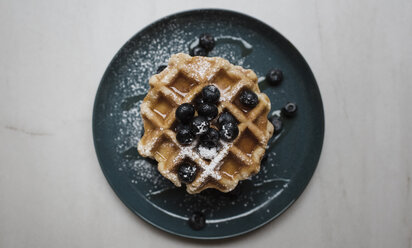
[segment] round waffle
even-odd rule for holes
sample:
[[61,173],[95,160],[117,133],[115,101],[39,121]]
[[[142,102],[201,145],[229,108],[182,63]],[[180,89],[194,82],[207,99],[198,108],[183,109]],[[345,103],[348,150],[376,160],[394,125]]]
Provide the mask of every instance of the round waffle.
[[[265,94],[260,92],[257,82],[257,75],[251,70],[230,64],[227,60],[217,57],[192,57],[186,54],[180,53],[171,56],[167,68],[160,73],[153,76],[149,79],[150,89],[141,106],[141,113],[143,120],[145,132],[138,144],[138,151],[143,156],[155,159],[158,163],[158,171],[180,188],[182,183],[177,173],[179,165],[185,161],[189,161],[197,166],[197,174],[194,181],[186,185],[187,192],[193,194],[198,193],[207,188],[214,188],[224,192],[232,191],[240,181],[260,171],[260,163],[265,151],[267,143],[273,133],[273,125],[268,121],[267,116],[271,106],[269,98]],[[191,145],[183,146],[177,141],[174,129],[176,122],[175,112],[178,106],[184,103],[192,103],[204,87],[211,84],[215,85],[220,91],[221,96],[217,105],[220,114],[225,111],[230,112],[238,121],[239,135],[231,142],[220,141],[220,148],[212,159],[206,159],[198,152],[196,139]],[[239,101],[239,94],[247,88],[257,94],[259,101],[258,105],[252,109],[244,108]]]

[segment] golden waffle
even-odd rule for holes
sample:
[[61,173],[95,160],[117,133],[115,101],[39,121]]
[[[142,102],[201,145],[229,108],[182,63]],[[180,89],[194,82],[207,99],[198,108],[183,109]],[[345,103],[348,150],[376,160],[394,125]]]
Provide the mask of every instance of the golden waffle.
[[[192,57],[186,54],[179,53],[171,56],[167,68],[160,73],[153,76],[149,79],[150,89],[141,106],[141,113],[143,120],[145,132],[138,145],[138,151],[142,156],[157,159],[159,172],[179,187],[182,183],[179,178],[177,172],[180,163],[189,160],[197,166],[198,171],[194,181],[186,185],[187,192],[192,194],[198,193],[207,188],[214,188],[224,192],[232,191],[240,181],[260,171],[260,162],[265,152],[265,148],[269,139],[273,133],[273,125],[268,121],[267,116],[271,106],[269,98],[265,94],[260,92],[257,82],[257,75],[251,70],[247,70],[231,64],[225,59],[217,57]],[[219,115],[223,111],[228,111],[238,120],[239,135],[231,142],[221,142],[221,147],[216,156],[211,160],[203,159],[196,148],[197,140],[187,146],[180,145],[176,138],[176,134],[174,130],[175,122],[175,111],[180,104],[193,102],[195,98],[205,86],[211,84],[215,85],[220,91],[220,98],[218,105]],[[259,101],[258,105],[252,109],[244,109],[237,98],[243,89],[249,89],[257,94]]]

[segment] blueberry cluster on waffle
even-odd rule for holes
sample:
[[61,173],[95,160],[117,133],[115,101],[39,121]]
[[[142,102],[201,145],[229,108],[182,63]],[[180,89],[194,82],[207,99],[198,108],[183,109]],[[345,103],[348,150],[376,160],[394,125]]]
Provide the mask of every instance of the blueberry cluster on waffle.
[[180,53],[171,56],[167,67],[161,72],[151,77],[149,81],[150,89],[141,106],[141,113],[143,120],[145,132],[138,145],[138,151],[143,156],[155,159],[158,163],[158,169],[161,174],[179,187],[184,183],[188,193],[195,194],[207,188],[214,188],[224,192],[232,191],[240,181],[260,171],[260,163],[265,151],[267,143],[273,133],[273,125],[268,121],[267,116],[271,106],[269,98],[259,90],[256,74],[251,70],[230,64],[227,60],[217,57],[204,57],[198,56],[192,57],[186,54]]

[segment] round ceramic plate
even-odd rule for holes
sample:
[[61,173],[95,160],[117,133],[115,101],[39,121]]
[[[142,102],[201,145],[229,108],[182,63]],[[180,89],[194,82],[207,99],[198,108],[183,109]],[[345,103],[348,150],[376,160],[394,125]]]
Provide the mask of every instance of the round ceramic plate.
[[[287,209],[300,195],[308,183],[317,165],[322,146],[324,133],[324,115],[320,93],[314,77],[308,65],[300,54],[290,42],[272,28],[258,20],[242,14],[224,10],[202,9],[175,14],[157,21],[140,31],[121,48],[108,67],[101,82],[96,96],[93,115],[93,130],[96,152],[103,172],[111,186],[123,203],[136,214],[151,224],[167,232],[186,237],[204,239],[215,239],[231,237],[252,231],[274,219]],[[296,102],[298,106],[298,114],[293,118],[283,120],[284,130],[277,138],[270,141],[267,156],[262,162],[260,172],[249,180],[242,181],[232,193],[221,193],[215,190],[206,190],[196,195],[190,195],[182,188],[176,188],[157,171],[156,162],[149,159],[142,158],[137,152],[136,146],[143,132],[139,106],[149,87],[148,82],[151,75],[155,74],[158,66],[166,64],[171,54],[182,52],[188,53],[190,45],[194,44],[200,33],[209,33],[217,37],[217,45],[209,55],[223,57],[232,63],[254,70],[259,77],[264,76],[270,68],[280,68],[284,74],[284,80],[279,86],[271,87],[262,81],[261,88],[270,98],[273,111],[280,109],[288,102]],[[196,232],[190,228],[187,221],[189,216],[196,211],[202,211],[206,217],[206,227]]]

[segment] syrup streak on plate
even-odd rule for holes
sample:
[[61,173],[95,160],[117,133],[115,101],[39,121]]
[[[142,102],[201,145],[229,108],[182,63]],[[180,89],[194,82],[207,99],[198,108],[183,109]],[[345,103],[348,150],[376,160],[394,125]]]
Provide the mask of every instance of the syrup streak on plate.
[[282,177],[276,177],[278,178],[274,178],[263,180],[262,182],[258,182],[252,185],[255,187],[259,187],[264,185],[265,184],[273,182],[282,182],[289,183],[290,181],[290,179],[280,178]]
[[285,190],[283,189],[281,189],[275,194],[267,198],[269,199],[262,204],[250,210],[240,214],[233,216],[225,218],[217,219],[206,220],[206,223],[214,224],[217,223],[225,222],[236,219],[241,218],[247,216],[264,207],[270,202],[278,196]]
[[152,202],[150,201],[146,201],[149,203],[154,207],[160,211],[166,214],[175,218],[181,219],[187,221],[190,219],[187,217],[181,216],[173,213],[162,208],[158,206]]
[[149,190],[149,193],[146,194],[146,197],[158,195],[165,192],[169,190],[175,189],[177,187],[166,187],[168,188],[164,188],[159,190],[153,191]]

